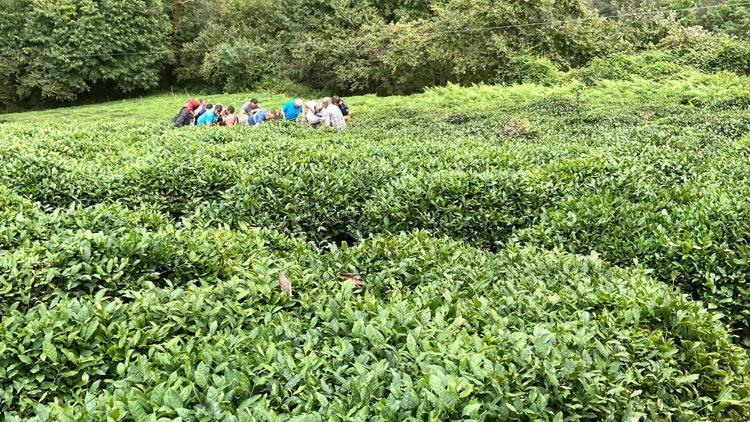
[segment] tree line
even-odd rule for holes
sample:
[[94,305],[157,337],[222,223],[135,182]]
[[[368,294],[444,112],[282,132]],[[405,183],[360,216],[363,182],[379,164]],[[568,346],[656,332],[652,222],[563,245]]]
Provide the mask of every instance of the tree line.
[[658,47],[669,37],[689,27],[700,26],[717,35],[709,37],[711,46],[743,43],[750,38],[750,6],[741,0],[491,0],[360,0],[289,0],[282,3],[272,0],[134,0],[123,2],[109,0],[0,0],[0,28],[6,39],[0,46],[0,101],[7,106],[30,106],[77,101],[87,97],[115,97],[170,86],[190,85],[229,91],[287,86],[294,84],[344,93],[406,94],[434,85],[519,82],[547,68],[566,69],[585,65],[597,57]]

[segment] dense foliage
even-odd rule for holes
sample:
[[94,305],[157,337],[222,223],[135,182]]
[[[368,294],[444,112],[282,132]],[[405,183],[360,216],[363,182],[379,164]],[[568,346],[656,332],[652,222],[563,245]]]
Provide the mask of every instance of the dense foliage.
[[[739,1],[718,2],[693,0],[679,1],[615,1],[586,3],[578,0],[532,2],[485,0],[464,1],[360,2],[287,1],[282,9],[272,7],[265,1],[229,1],[222,2],[215,24],[206,28],[188,48],[193,63],[185,68],[184,75],[198,76],[206,83],[228,90],[254,87],[265,78],[287,79],[340,92],[411,93],[428,86],[444,85],[448,82],[466,84],[481,82],[517,82],[526,80],[528,57],[547,60],[555,67],[564,69],[585,65],[595,57],[657,48],[665,38],[696,25],[717,33],[745,37],[748,6]],[[597,11],[609,19],[600,19]],[[703,42],[725,42],[720,39]]]
[[[559,66],[569,67],[585,63],[596,55],[605,54],[618,46],[617,33],[611,25],[599,20],[578,0],[550,2],[529,2],[478,0],[469,2],[449,1],[429,1],[401,4],[397,7],[387,2],[348,2],[300,1],[285,2],[285,8],[270,8],[265,1],[229,1],[221,3],[222,12],[215,26],[206,29],[191,47],[197,59],[194,72],[210,83],[215,82],[214,76],[226,72],[235,77],[242,77],[241,88],[251,87],[269,74],[343,92],[405,93],[418,91],[427,86],[443,85],[449,82],[467,84],[476,82],[512,80],[518,69],[514,66],[519,55],[532,54],[548,58]],[[581,24],[525,25],[530,23],[562,18],[582,19]],[[205,52],[205,40],[216,40],[217,47]],[[237,88],[237,81],[232,79],[229,86]],[[237,60],[244,56],[253,60]]]
[[[124,2],[85,0],[0,0],[0,30],[9,37],[0,47],[0,71],[5,75],[0,84],[0,108],[76,101],[82,97],[107,98],[174,84],[191,84],[228,91],[274,87],[280,93],[290,82],[344,94],[362,92],[388,94],[415,93],[426,87],[478,83],[509,83],[535,81],[537,71],[554,72],[587,65],[595,58],[654,49],[672,49],[679,44],[679,61],[710,70],[730,70],[747,75],[749,5],[739,0],[594,0],[534,1],[500,0],[329,1],[317,0],[290,0],[280,4],[267,0],[143,0]],[[697,36],[701,26],[708,31]],[[706,59],[718,55],[716,62]]]
[[730,0],[723,3],[718,7],[700,16],[697,23],[709,30],[736,36],[747,40],[750,39],[750,5],[748,2],[739,0]]
[[[408,97],[348,97],[354,116],[346,133],[313,130],[280,121],[257,127],[172,129],[169,118],[184,99],[173,96],[66,110],[67,122],[59,122],[57,111],[1,116],[0,141],[0,410],[10,420],[203,419],[276,420],[299,416],[345,419],[405,420],[444,419],[747,420],[750,416],[750,361],[746,349],[750,319],[750,183],[750,79],[729,73],[708,74],[680,63],[677,43],[671,50],[595,60],[591,66],[564,74],[531,57],[522,61],[541,85],[447,87]],[[258,95],[266,106],[278,106],[285,97],[255,93],[211,99],[229,105]],[[278,286],[281,273],[293,284],[291,297]],[[361,275],[361,284],[343,273]]]
[[3,75],[0,85],[0,99],[4,103],[31,103],[42,100],[61,101],[75,100],[79,94],[95,90],[102,94],[145,90],[157,86],[162,77],[163,65],[173,57],[168,41],[170,25],[161,0],[109,1],[77,0],[44,1],[40,0],[0,0],[0,31],[6,36],[0,47],[0,71]]
[[[263,234],[238,231],[224,245],[244,250],[225,279],[203,278],[199,284],[155,286],[152,282],[129,279],[133,284],[88,298],[62,297],[50,304],[32,304],[6,312],[1,330],[5,409],[23,415],[84,416],[97,419],[145,418],[149,415],[194,418],[238,416],[272,419],[272,415],[286,414],[402,420],[407,417],[560,418],[577,414],[600,418],[739,417],[744,414],[748,392],[746,353],[732,344],[714,315],[639,274],[607,269],[600,261],[512,248],[496,256],[419,234],[378,240],[321,256],[301,253],[296,260],[285,260],[264,239]],[[193,262],[216,261],[219,251],[199,229],[191,233],[204,245],[183,251]],[[89,266],[91,275],[109,276],[105,267],[112,259],[97,255],[71,257],[64,265]],[[295,296],[288,300],[273,284],[275,274],[283,268],[295,283]],[[341,270],[362,271],[367,283],[365,291],[337,278]],[[183,283],[190,279],[188,274],[172,278]],[[98,235],[116,241],[118,233]],[[147,248],[158,241],[141,240]]]

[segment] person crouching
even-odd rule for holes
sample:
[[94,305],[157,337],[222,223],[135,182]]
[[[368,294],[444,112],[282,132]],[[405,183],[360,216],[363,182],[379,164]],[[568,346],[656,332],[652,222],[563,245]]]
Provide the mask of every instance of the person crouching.
[[206,107],[206,112],[201,115],[198,119],[197,124],[199,126],[212,126],[216,123],[221,119],[221,115],[223,108],[221,105],[212,106],[210,103]]
[[193,100],[189,100],[181,109],[177,116],[173,120],[175,128],[178,128],[191,125],[193,122],[195,112],[200,105],[199,101]]
[[346,129],[346,122],[340,108],[332,103],[332,99],[329,97],[327,97],[322,100],[323,104],[323,109],[321,113],[323,117],[326,121],[329,126],[333,128],[338,130],[342,130]]
[[254,114],[250,116],[247,121],[247,126],[259,126],[267,121],[271,121],[275,120],[277,116],[275,112],[266,110],[264,109],[260,109]]
[[312,127],[312,128],[317,129],[325,124],[324,118],[322,114],[322,105],[312,101],[305,104],[304,118],[304,122]]

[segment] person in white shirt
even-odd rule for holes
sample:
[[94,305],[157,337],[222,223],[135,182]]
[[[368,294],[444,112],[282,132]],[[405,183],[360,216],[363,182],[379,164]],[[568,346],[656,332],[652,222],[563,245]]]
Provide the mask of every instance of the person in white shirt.
[[306,123],[313,128],[318,128],[324,125],[325,121],[321,113],[322,109],[321,105],[313,101],[311,101],[305,104],[304,116]]
[[332,104],[332,99],[329,97],[327,97],[322,100],[323,109],[321,113],[323,117],[327,120],[329,125],[333,128],[338,130],[342,130],[346,129],[346,122],[342,113],[340,109],[336,104]]

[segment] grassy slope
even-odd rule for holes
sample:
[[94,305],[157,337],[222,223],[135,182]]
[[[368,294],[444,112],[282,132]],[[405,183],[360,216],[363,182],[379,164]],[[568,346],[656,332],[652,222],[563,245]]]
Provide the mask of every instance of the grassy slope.
[[[174,96],[170,94],[161,94],[138,99],[132,99],[92,105],[76,106],[38,111],[4,114],[0,115],[0,123],[23,123],[42,124],[46,123],[65,124],[76,124],[108,120],[117,121],[141,121],[145,123],[160,123],[173,117],[186,100],[185,96]],[[507,88],[487,87],[468,89],[455,88],[437,89],[424,94],[408,97],[378,97],[371,95],[349,97],[345,99],[349,105],[355,109],[358,114],[373,114],[398,108],[414,108],[429,111],[432,107],[449,108],[458,106],[472,108],[479,108],[492,103],[507,107],[510,103],[525,102],[532,98],[541,98],[557,91],[570,92],[567,88],[551,89],[542,92],[532,85]],[[250,98],[258,98],[265,108],[278,110],[284,102],[292,98],[281,94],[261,92],[207,95],[200,97],[207,98],[214,104],[232,105],[237,109]]]
[[[662,80],[648,80],[637,77],[624,81],[600,81],[596,89],[587,89],[569,75],[568,81],[559,86],[542,88],[534,85],[524,85],[508,87],[483,86],[470,88],[449,87],[429,90],[425,93],[407,97],[377,97],[372,95],[349,97],[345,99],[360,114],[372,114],[395,109],[415,109],[427,112],[435,109],[474,110],[490,107],[511,110],[519,105],[535,100],[557,96],[570,96],[579,91],[581,104],[606,108],[614,113],[631,108],[644,109],[650,105],[657,106],[675,103],[709,103],[732,97],[750,98],[750,80],[728,73],[704,74],[690,70],[667,77]],[[146,123],[159,123],[172,118],[187,99],[180,95],[161,94],[137,99],[132,99],[98,104],[20,113],[0,114],[0,123],[25,122],[36,124],[49,122],[78,124],[91,121],[95,122],[109,119],[114,121],[137,120]],[[278,110],[284,102],[291,98],[282,94],[259,92],[232,94],[201,95],[215,104],[234,105],[236,109],[249,98],[257,97],[266,108]]]

